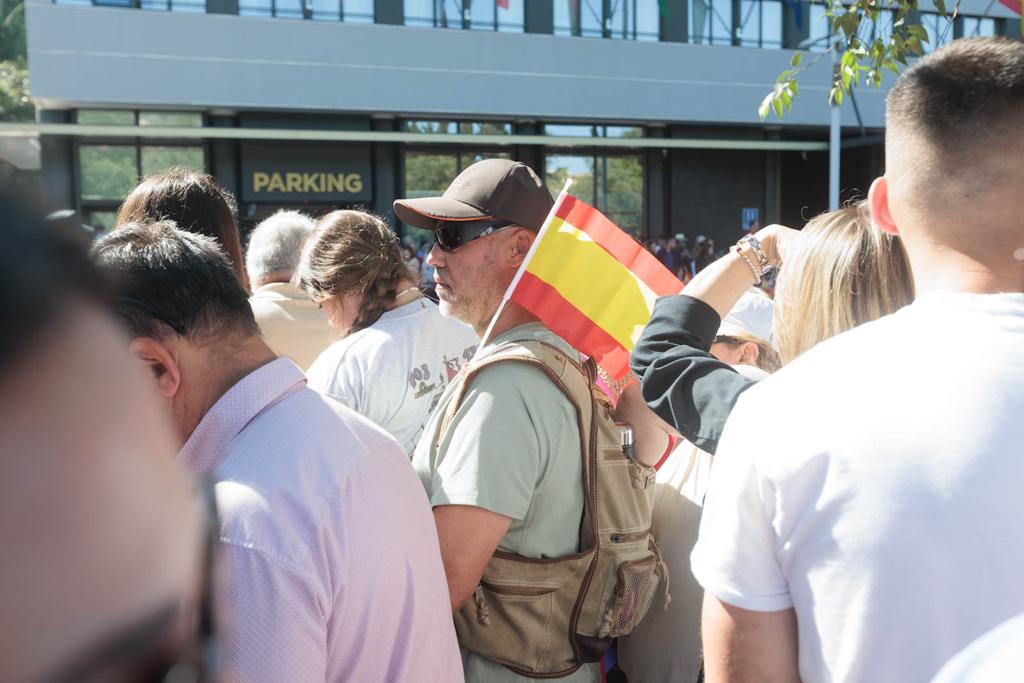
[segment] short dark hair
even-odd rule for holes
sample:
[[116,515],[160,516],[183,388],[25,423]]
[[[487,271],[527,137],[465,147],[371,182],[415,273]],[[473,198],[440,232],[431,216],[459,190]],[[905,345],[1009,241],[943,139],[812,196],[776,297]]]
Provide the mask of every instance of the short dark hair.
[[992,133],[1011,121],[1017,124],[1024,107],[1024,45],[1021,41],[998,37],[960,39],[926,56],[902,73],[886,98],[887,125],[920,132],[928,142],[944,152],[962,152],[964,143]]
[[174,221],[180,229],[214,238],[226,253],[234,271],[244,286],[246,279],[240,236],[236,221],[237,205],[232,194],[220,186],[212,176],[187,168],[176,167],[143,178],[127,197],[119,209],[116,222],[118,226],[130,223],[143,223],[167,220]]
[[109,277],[115,311],[134,337],[164,338],[173,332],[200,343],[236,331],[257,335],[259,331],[245,293],[233,272],[225,254],[212,238],[181,230],[171,220],[147,223],[128,223],[99,240],[93,248],[92,254],[103,272]]
[[5,371],[14,365],[21,355],[36,339],[56,326],[76,300],[103,302],[102,282],[88,256],[88,236],[79,225],[43,219],[45,213],[39,205],[7,191],[0,190],[0,285],[0,370]]

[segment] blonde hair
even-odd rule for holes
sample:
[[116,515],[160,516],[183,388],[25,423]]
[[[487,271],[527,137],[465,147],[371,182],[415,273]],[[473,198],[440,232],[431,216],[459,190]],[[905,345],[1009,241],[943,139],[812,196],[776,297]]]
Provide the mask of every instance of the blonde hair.
[[909,262],[898,238],[873,227],[866,201],[833,211],[820,214],[808,222],[780,270],[776,303],[774,310],[774,335],[782,362],[787,363],[820,342],[859,325],[892,313],[913,301],[914,291]]
[[398,236],[379,218],[366,212],[351,210],[337,210],[320,218],[312,235],[305,246],[296,278],[299,286],[315,299],[360,294],[361,298],[360,310],[352,327],[351,333],[370,326],[395,302],[400,282],[410,276],[400,253]]

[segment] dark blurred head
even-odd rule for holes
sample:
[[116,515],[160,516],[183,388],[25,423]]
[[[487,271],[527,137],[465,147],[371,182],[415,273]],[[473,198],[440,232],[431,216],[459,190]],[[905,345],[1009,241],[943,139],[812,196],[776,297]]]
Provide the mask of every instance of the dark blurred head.
[[213,238],[227,254],[233,270],[245,290],[249,288],[236,220],[237,206],[231,193],[219,186],[210,175],[183,168],[172,169],[145,177],[127,197],[119,210],[116,223],[117,227],[130,223],[142,223],[171,220],[181,229]]
[[200,511],[191,496],[189,484],[175,461],[172,432],[150,387],[125,351],[126,340],[104,310],[104,294],[77,229],[41,221],[42,212],[0,192],[0,281],[5,295],[0,303],[0,433],[4,434],[0,467],[0,544],[4,549],[0,583],[0,680],[128,680],[162,652],[174,650],[184,636],[189,612],[181,608],[192,599],[199,575]]

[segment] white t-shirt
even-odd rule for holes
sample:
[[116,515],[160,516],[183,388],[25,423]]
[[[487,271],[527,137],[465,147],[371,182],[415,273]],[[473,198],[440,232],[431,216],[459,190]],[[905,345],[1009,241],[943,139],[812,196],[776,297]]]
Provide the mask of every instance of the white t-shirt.
[[337,400],[376,423],[395,437],[410,456],[432,411],[448,383],[472,356],[478,342],[475,332],[465,324],[442,316],[436,304],[422,297],[384,313],[376,323],[333,344],[321,354],[307,372],[310,387]]
[[1024,609],[1024,294],[930,294],[897,313],[828,340],[742,395],[728,422],[712,470],[698,542],[690,562],[703,588],[724,602],[756,612],[795,609],[798,621],[800,674],[804,681],[923,681],[933,677],[947,660],[990,629]]
[[1020,680],[1024,667],[1024,613],[997,627],[973,643],[944,666],[932,683],[1003,683]]

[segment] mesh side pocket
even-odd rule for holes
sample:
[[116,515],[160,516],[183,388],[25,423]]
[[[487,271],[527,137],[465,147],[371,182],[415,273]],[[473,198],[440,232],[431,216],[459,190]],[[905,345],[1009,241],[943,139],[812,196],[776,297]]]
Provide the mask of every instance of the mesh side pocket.
[[617,637],[630,633],[641,620],[648,610],[659,582],[659,576],[657,572],[658,562],[656,557],[652,555],[641,559],[621,563],[617,569],[617,584],[613,594],[614,600],[605,614],[598,632],[599,637]]

